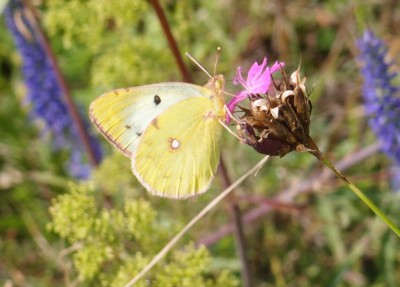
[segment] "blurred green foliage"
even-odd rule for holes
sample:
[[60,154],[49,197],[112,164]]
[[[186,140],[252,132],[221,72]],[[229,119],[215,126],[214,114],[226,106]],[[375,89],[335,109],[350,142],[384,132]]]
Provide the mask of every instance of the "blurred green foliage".
[[[47,6],[43,21],[47,31],[54,40],[54,45],[67,53],[75,49],[79,49],[80,53],[75,53],[76,61],[84,61],[88,68],[90,76],[90,83],[98,89],[106,90],[120,86],[132,86],[168,80],[179,80],[180,76],[175,66],[175,61],[168,49],[168,45],[158,20],[148,1],[115,1],[99,0],[83,1],[75,0],[66,2],[61,0],[53,0]],[[171,25],[182,52],[188,51],[197,59],[202,59],[213,54],[217,46],[222,44],[230,48],[223,52],[225,58],[231,58],[243,48],[246,40],[244,33],[239,33],[233,37],[221,32],[229,29],[229,18],[224,15],[219,15],[219,10],[229,8],[223,3],[207,1],[170,1],[165,3]],[[219,67],[222,72],[232,67],[225,63],[225,67]],[[81,58],[88,54],[92,57]],[[70,66],[70,60],[64,64]],[[219,19],[210,16],[215,14]]]
[[[174,229],[157,218],[156,212],[147,201],[140,199],[126,199],[122,206],[110,207],[111,201],[103,202],[104,207],[100,208],[96,199],[94,187],[86,183],[78,185],[71,185],[69,193],[60,196],[54,200],[49,210],[53,221],[47,226],[72,245],[67,249],[73,250],[73,262],[80,280],[103,286],[122,286],[128,282],[133,274],[139,273],[146,263],[150,262],[155,253],[168,239]],[[173,252],[168,258],[168,262],[161,267],[156,268],[153,276],[146,278],[154,286],[237,286],[237,280],[228,272],[222,272],[214,278],[212,271],[208,267],[211,260],[209,253],[204,247],[199,248],[189,245],[182,250]]]
[[[31,124],[24,101],[25,90],[19,69],[20,59],[4,25],[0,24],[0,284],[16,286],[122,286],[141,270],[175,233],[220,191],[218,178],[207,194],[185,201],[173,201],[149,196],[131,174],[129,160],[116,153],[107,145],[109,155],[94,173],[90,182],[75,182],[62,171],[66,155],[49,149],[48,139],[40,138],[40,123]],[[188,51],[209,70],[213,68],[216,46],[224,48],[217,70],[231,80],[238,65],[247,67],[267,55],[270,61],[284,60],[289,71],[296,69],[301,57],[302,69],[307,75],[309,89],[315,83],[311,96],[313,104],[312,132],[321,149],[327,151],[334,160],[350,155],[375,141],[368,129],[361,108],[360,85],[354,40],[363,27],[372,27],[387,40],[396,55],[400,22],[396,1],[266,1],[262,0],[244,1],[176,1],[166,0],[161,2],[181,51]],[[289,207],[272,206],[272,212],[246,226],[247,246],[256,286],[396,286],[400,278],[400,241],[346,188],[332,180],[326,183],[319,183],[296,197]],[[179,81],[181,77],[154,12],[148,1],[70,0],[37,1],[42,23],[77,102],[85,106],[98,95],[110,89],[164,81]],[[212,243],[207,249],[193,245],[231,221],[226,206],[221,205],[198,224],[184,239],[138,286],[239,286],[240,264],[237,258],[233,236],[227,236]],[[287,188],[294,188],[321,174],[321,166],[308,154],[290,154],[281,159],[273,159],[235,193],[243,199],[240,204],[244,214],[259,206],[247,198],[254,195],[266,198],[279,194]],[[377,154],[351,167],[346,173],[391,218],[399,224],[398,209],[400,202],[399,194],[390,192],[388,173],[389,160]],[[231,177],[236,178],[257,162],[260,156],[247,146],[242,146],[227,134],[223,142],[223,155]],[[206,76],[187,60],[197,84],[206,83]],[[234,90],[228,81],[228,91]]]

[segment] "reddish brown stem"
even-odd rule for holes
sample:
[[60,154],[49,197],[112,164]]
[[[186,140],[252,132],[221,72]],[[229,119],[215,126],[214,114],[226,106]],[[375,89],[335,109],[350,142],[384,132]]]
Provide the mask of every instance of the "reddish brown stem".
[[[243,286],[247,287],[251,287],[251,281],[250,270],[248,260],[246,254],[245,241],[244,237],[242,220],[239,206],[235,202],[231,196],[230,201],[230,211],[232,219],[235,232],[236,246],[238,253],[242,263],[242,270]],[[184,63],[174,37],[173,36],[169,25],[164,12],[160,5],[158,0],[150,0],[150,4],[151,3],[158,17],[162,27],[165,35],[167,39],[171,50],[176,60],[176,62],[181,72],[183,79],[187,82],[191,82],[191,78],[189,73]],[[227,173],[227,172],[223,161],[221,157],[220,172],[221,176],[224,182],[225,187],[231,186],[231,181]]]
[[170,48],[173,54],[179,69],[185,82],[192,82],[190,74],[184,62],[174,37],[172,34],[169,24],[163,9],[160,5],[158,0],[150,0],[150,2],[154,9],[156,13],[161,24],[163,30],[168,42]]
[[[233,229],[235,237],[237,251],[242,264],[242,271],[241,269],[242,276],[243,286],[248,287],[252,286],[252,279],[249,261],[246,252],[246,242],[244,234],[242,216],[240,208],[236,201],[232,192],[228,197],[229,203],[229,207],[233,224]],[[223,178],[225,188],[229,187],[232,183],[226,169],[223,159],[221,158],[219,169],[222,180]]]
[[99,163],[95,153],[90,142],[90,138],[85,127],[84,122],[78,111],[78,110],[73,100],[69,89],[65,79],[63,76],[54,53],[50,45],[49,41],[39,23],[34,15],[33,9],[30,5],[26,5],[28,10],[31,14],[32,17],[29,17],[35,30],[40,38],[46,53],[52,63],[58,83],[59,83],[67,108],[68,112],[70,115],[78,132],[78,135],[88,155],[89,162],[93,166],[97,166]]

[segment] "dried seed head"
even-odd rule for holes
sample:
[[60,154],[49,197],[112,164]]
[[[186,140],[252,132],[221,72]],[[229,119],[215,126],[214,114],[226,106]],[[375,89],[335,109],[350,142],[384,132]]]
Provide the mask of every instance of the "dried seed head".
[[264,154],[284,156],[287,153],[294,150],[301,151],[317,148],[309,135],[310,116],[311,112],[311,106],[305,85],[306,78],[300,78],[299,68],[289,76],[281,69],[282,76],[281,80],[273,80],[273,86],[265,94],[249,95],[250,103],[250,109],[241,108],[244,114],[239,121],[238,133],[245,143],[253,147],[256,151]]

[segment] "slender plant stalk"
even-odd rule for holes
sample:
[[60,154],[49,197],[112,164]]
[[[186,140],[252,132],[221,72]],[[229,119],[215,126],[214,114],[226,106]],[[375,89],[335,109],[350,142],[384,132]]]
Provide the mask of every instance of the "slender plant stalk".
[[[233,224],[234,230],[235,240],[237,252],[241,262],[241,271],[243,286],[248,287],[252,287],[252,279],[250,266],[246,251],[246,242],[245,238],[243,225],[242,214],[239,206],[233,194],[228,195],[229,207]],[[224,181],[225,188],[231,187],[231,181],[226,169],[223,159],[221,157],[221,161],[219,169],[222,177]]]
[[348,179],[342,172],[338,170],[330,160],[325,157],[323,153],[319,150],[317,146],[311,137],[308,137],[305,141],[304,145],[307,149],[307,151],[313,155],[332,171],[333,171],[336,176],[346,183],[351,190],[374,212],[377,216],[381,218],[396,235],[400,238],[400,231],[398,227],[367,197],[364,193],[348,180]]
[[40,37],[46,53],[53,65],[54,70],[61,89],[69,113],[77,129],[79,137],[87,153],[89,161],[92,166],[97,166],[99,163],[90,141],[89,135],[85,127],[84,122],[74,102],[66,81],[63,75],[59,66],[55,55],[52,49],[48,39],[45,34],[43,30],[35,17],[34,8],[28,3],[26,6],[31,15],[30,20],[35,30]]
[[342,172],[338,170],[330,160],[325,157],[323,153],[319,150],[317,146],[311,137],[308,137],[305,141],[304,146],[308,149],[307,151],[313,155],[332,171],[333,171],[336,176],[345,182],[352,191],[372,210],[377,216],[381,218],[396,235],[400,238],[400,231],[398,227],[367,197],[364,193],[348,180],[348,179]]
[[392,221],[367,197],[360,189],[350,182],[346,176],[336,168],[332,162],[328,159],[318,150],[309,152],[316,157],[323,163],[332,171],[334,172],[337,177],[344,181],[353,192],[372,210],[377,216],[381,218],[394,233],[400,238],[400,230],[393,221]]
[[[310,178],[305,179],[305,180],[278,193],[278,194],[271,198],[271,200],[282,204],[290,204],[297,195],[304,194],[313,190],[315,186],[327,181],[334,175],[331,172],[322,172],[316,173]],[[351,155],[344,158],[337,164],[338,169],[345,170],[360,162],[379,151],[381,147],[381,143],[376,143],[361,150],[351,153]],[[259,204],[243,215],[242,220],[245,225],[254,224],[255,221],[261,218],[277,208],[272,204],[258,200]],[[220,240],[220,239],[233,233],[235,228],[231,222],[210,233],[205,235],[198,240],[196,244],[211,245]]]
[[[242,264],[242,269],[241,269],[243,284],[244,287],[250,287],[252,286],[251,282],[250,267],[246,253],[246,247],[240,208],[235,201],[233,197],[229,198],[230,206],[230,213],[235,229],[235,239],[237,252]],[[150,2],[154,9],[157,15],[169,44],[169,46],[176,60],[176,62],[181,72],[184,81],[188,82],[192,82],[191,79],[190,74],[183,60],[177,44],[171,30],[167,19],[163,9],[158,0],[151,0]],[[225,189],[231,185],[231,181],[228,175],[222,157],[220,166],[221,176],[224,182]]]
[[154,9],[160,22],[165,35],[169,44],[169,46],[172,52],[185,82],[192,82],[190,74],[184,62],[182,57],[175,39],[172,33],[167,19],[163,9],[160,4],[158,0],[150,0],[150,2]]
[[247,246],[245,237],[244,233],[244,229],[242,217],[242,213],[238,204],[234,198],[230,203],[231,216],[233,222],[236,246],[237,252],[239,256],[241,263],[241,274],[243,286],[248,287],[253,287],[251,270],[249,260],[247,254]]
[[192,227],[205,215],[230,193],[249,176],[254,173],[262,166],[266,163],[270,156],[265,156],[261,161],[242,176],[237,180],[229,187],[223,191],[205,207],[184,227],[175,235],[155,257],[130,281],[124,286],[127,287],[133,286],[139,280],[169,252],[188,230]]

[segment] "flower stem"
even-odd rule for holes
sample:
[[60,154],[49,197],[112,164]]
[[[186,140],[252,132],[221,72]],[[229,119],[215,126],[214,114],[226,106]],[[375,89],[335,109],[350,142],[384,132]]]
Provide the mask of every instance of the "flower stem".
[[392,231],[400,238],[400,230],[393,221],[390,220],[379,208],[379,207],[374,204],[360,189],[350,182],[348,178],[336,168],[332,162],[328,159],[318,150],[311,150],[313,151],[308,151],[316,157],[330,169],[334,172],[336,176],[343,180],[354,193],[373,211],[377,216],[381,218]]

